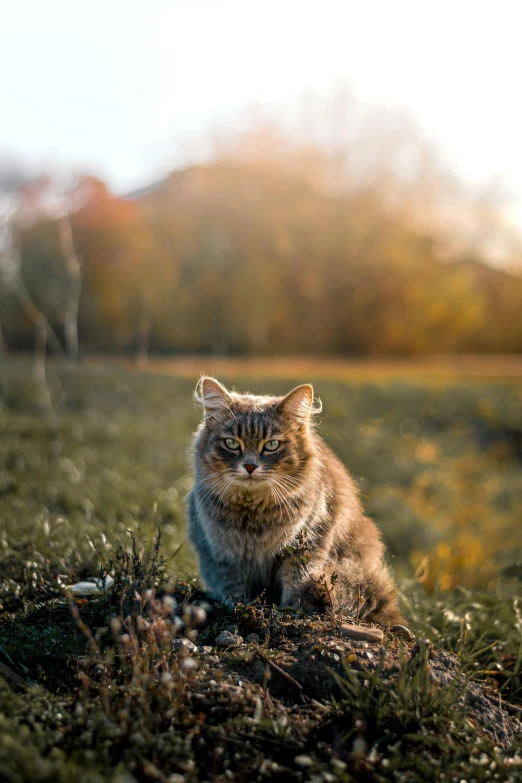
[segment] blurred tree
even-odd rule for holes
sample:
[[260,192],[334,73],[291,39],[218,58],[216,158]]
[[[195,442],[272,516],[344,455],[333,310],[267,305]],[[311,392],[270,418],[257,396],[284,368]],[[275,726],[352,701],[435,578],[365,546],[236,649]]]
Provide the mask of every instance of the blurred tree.
[[[427,353],[522,350],[522,278],[515,271],[492,269],[480,247],[489,239],[497,245],[499,227],[492,200],[471,199],[410,122],[380,114],[358,117],[354,103],[345,119],[342,104],[332,104],[331,143],[294,138],[265,123],[220,141],[208,163],[174,172],[158,183],[123,198],[114,196],[100,179],[81,177],[67,195],[67,211],[46,212],[26,198],[27,222],[20,238],[24,281],[36,305],[54,327],[61,323],[70,355],[76,354],[77,339],[71,326],[83,279],[79,316],[80,339],[88,350],[133,350],[142,361],[151,350],[223,354],[408,355]],[[25,324],[9,315],[5,322],[6,339],[24,345]]]
[[114,197],[102,181],[86,177],[82,184],[84,195],[81,206],[72,217],[73,228],[86,270],[86,295],[81,312],[82,329],[88,342],[102,348],[121,350],[134,344],[142,357],[147,350],[150,332],[162,306],[168,312],[166,304],[173,306],[168,297],[173,295],[174,279],[174,268],[171,255],[165,252],[157,236],[143,216],[138,203]]

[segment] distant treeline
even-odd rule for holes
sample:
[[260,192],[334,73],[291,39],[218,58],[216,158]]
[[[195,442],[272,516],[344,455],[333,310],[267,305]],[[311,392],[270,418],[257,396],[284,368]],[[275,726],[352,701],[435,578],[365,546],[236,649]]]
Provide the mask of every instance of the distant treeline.
[[[80,347],[83,352],[145,350],[164,352],[221,354],[400,355],[449,352],[516,352],[522,350],[522,277],[489,267],[479,253],[441,250],[441,239],[433,227],[424,227],[411,210],[385,199],[379,183],[345,190],[320,186],[294,166],[260,165],[246,159],[227,157],[173,173],[157,185],[123,198],[112,195],[101,181],[87,179],[82,203],[71,215],[74,246],[82,262],[83,278],[79,312]],[[35,302],[61,338],[68,286],[55,221],[47,217],[19,230],[23,280]],[[0,322],[8,349],[31,349],[34,326],[19,301],[3,283],[0,298]]]

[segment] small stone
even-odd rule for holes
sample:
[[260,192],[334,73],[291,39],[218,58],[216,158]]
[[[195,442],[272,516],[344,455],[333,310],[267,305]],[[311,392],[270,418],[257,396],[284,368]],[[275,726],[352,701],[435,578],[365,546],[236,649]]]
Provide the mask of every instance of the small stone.
[[183,651],[187,653],[192,653],[197,652],[198,648],[194,643],[189,640],[185,638],[179,639],[174,639],[172,643],[173,649]]
[[382,642],[384,638],[384,635],[382,630],[378,628],[370,628],[349,624],[343,624],[340,629],[342,635],[359,640],[364,640],[376,642]]
[[374,656],[370,651],[366,650],[362,652],[361,656],[365,659],[370,661],[373,660]]
[[398,635],[403,636],[413,641],[416,638],[414,633],[410,629],[403,625],[398,624],[392,627],[392,632]]
[[216,646],[222,648],[235,647],[239,647],[243,643],[243,639],[240,635],[232,633],[226,630],[220,633],[216,638],[215,642]]
[[297,766],[305,768],[309,767],[313,765],[313,759],[308,755],[299,755],[294,758],[294,762]]
[[250,643],[259,644],[260,644],[260,639],[259,635],[255,633],[251,633],[246,637],[246,641]]
[[201,646],[199,649],[199,653],[204,655],[208,655],[212,654],[213,648],[214,647],[208,646]]
[[224,629],[228,632],[232,634],[236,635],[239,633],[239,629],[237,625],[235,625],[231,624],[233,625],[229,625]]

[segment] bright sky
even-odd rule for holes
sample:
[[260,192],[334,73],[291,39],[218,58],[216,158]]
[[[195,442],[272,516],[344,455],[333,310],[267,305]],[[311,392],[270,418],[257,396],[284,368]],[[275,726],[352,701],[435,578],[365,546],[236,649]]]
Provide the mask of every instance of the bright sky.
[[349,80],[360,99],[409,108],[430,136],[438,141],[458,172],[475,181],[498,177],[505,182],[522,205],[522,110],[520,106],[522,3],[514,0],[269,0],[0,0],[0,154],[70,164],[98,172],[119,190],[145,183],[182,156],[180,140],[204,137],[213,124],[231,121],[254,105],[284,109],[312,91],[325,95]]

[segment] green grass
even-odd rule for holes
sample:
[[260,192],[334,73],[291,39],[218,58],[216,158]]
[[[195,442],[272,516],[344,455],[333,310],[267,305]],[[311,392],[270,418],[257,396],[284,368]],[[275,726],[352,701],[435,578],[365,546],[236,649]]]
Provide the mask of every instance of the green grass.
[[[184,540],[184,498],[190,482],[187,452],[199,415],[191,399],[195,380],[124,371],[115,367],[81,367],[74,373],[49,370],[49,384],[60,427],[55,433],[42,413],[38,389],[33,382],[29,363],[3,366],[0,411],[1,440],[0,481],[1,546],[27,540],[44,555],[51,545],[53,557],[62,556],[64,565],[97,556],[131,529],[146,537],[160,523],[167,550]],[[448,543],[455,545],[445,565],[446,580],[479,587],[498,575],[499,570],[522,559],[522,383],[498,380],[421,382],[407,379],[373,383],[318,380],[316,390],[325,403],[319,430],[359,481],[366,510],[379,523],[398,574],[407,578],[425,555]],[[235,378],[233,382],[241,390],[284,392],[292,385],[288,380]],[[182,550],[180,565],[192,566],[189,550]]]
[[[190,397],[196,381],[107,367],[50,368],[48,378],[58,429],[46,414],[45,402],[27,363],[13,362],[0,368],[0,661],[32,684],[28,691],[0,677],[0,781],[132,781],[169,781],[169,775],[183,775],[185,780],[396,780],[427,781],[520,780],[522,769],[516,762],[520,745],[499,748],[488,733],[470,721],[467,701],[473,683],[516,706],[522,704],[522,582],[499,576],[507,566],[516,577],[522,557],[522,385],[506,380],[420,382],[410,379],[377,382],[317,380],[315,387],[325,406],[319,430],[360,482],[366,510],[378,520],[401,585],[404,613],[419,639],[429,639],[437,652],[454,654],[460,677],[451,688],[442,688],[430,679],[426,644],[415,657],[406,647],[393,678],[378,669],[358,675],[339,669],[341,684],[334,703],[300,705],[291,689],[280,699],[271,699],[246,679],[240,696],[219,684],[237,681],[241,660],[221,655],[214,669],[187,670],[169,648],[174,626],[162,607],[144,598],[147,587],[172,590],[181,604],[196,575],[195,559],[185,540],[184,497],[191,483],[186,451],[200,416]],[[115,594],[81,604],[75,619],[60,585],[98,574],[100,567],[126,574]],[[293,385],[279,378],[251,379],[245,376],[232,379],[238,390],[285,392]],[[213,611],[200,636],[211,645],[219,628],[240,621],[227,610]],[[135,653],[112,630],[111,619],[119,618],[135,636]],[[140,553],[151,551],[157,529],[163,534],[159,557],[144,565]],[[412,578],[414,567],[431,553],[423,568],[431,595]],[[134,563],[124,560],[134,535],[138,551]],[[302,767],[293,759],[305,754],[312,762]],[[140,630],[140,616],[148,621],[148,631]]]

